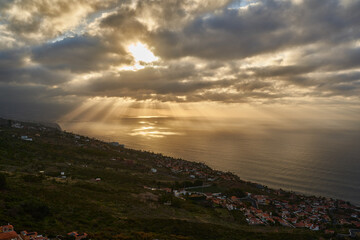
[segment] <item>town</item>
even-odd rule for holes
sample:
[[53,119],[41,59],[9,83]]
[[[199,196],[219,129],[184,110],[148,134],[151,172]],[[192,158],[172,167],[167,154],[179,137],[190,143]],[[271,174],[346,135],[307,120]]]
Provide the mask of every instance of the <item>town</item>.
[[[349,237],[360,236],[360,209],[348,202],[323,197],[307,196],[282,190],[274,190],[266,187],[259,184],[255,184],[263,194],[253,194],[247,191],[243,197],[233,196],[227,196],[220,192],[213,193],[206,192],[206,188],[212,185],[208,185],[204,186],[198,186],[195,192],[192,187],[178,189],[145,187],[146,189],[165,191],[171,193],[176,197],[183,199],[194,199],[194,197],[203,196],[205,200],[211,203],[213,207],[220,207],[228,209],[230,211],[240,211],[244,214],[249,225],[272,225],[279,224],[286,227],[295,228],[307,228],[314,231],[323,231],[328,235],[335,235],[334,226],[343,226],[349,228]],[[237,182],[240,181],[239,177],[231,173],[214,170],[202,163],[195,163],[179,159],[165,158],[157,158],[157,167],[163,167],[169,169],[172,173],[188,175],[189,179],[201,179],[208,183],[215,183],[219,181]]]
[[[122,144],[115,142],[105,142],[52,128],[34,124],[28,125],[20,122],[0,121],[0,125],[16,130],[9,136],[27,144],[33,144],[44,139],[51,144],[57,144],[58,140],[50,136],[56,136],[75,148],[88,149],[97,149],[108,152],[112,157],[103,160],[109,164],[127,168],[140,170],[142,175],[146,175],[153,179],[167,179],[163,181],[158,181],[153,185],[148,184],[141,187],[146,192],[150,192],[156,195],[154,199],[168,208],[175,207],[175,200],[192,203],[214,209],[221,208],[227,211],[240,213],[248,226],[277,226],[294,229],[299,228],[308,229],[315,232],[321,232],[327,236],[346,237],[358,237],[360,233],[360,208],[342,200],[316,196],[310,196],[280,189],[276,190],[263,185],[242,180],[239,176],[232,173],[215,170],[203,163],[188,161],[165,156],[160,154],[128,149]],[[59,236],[52,238],[33,232],[21,231],[18,235],[11,224],[0,227],[0,239],[6,240],[19,239],[69,239],[85,239],[89,237],[87,233],[70,232],[65,237]],[[39,171],[39,175],[57,183],[71,183],[74,176],[67,173],[74,167],[81,169],[86,172],[92,162],[83,163],[71,161],[59,165],[58,172],[50,174],[43,170]],[[101,184],[106,183],[106,179],[96,176],[87,180],[92,184]],[[159,200],[161,196],[165,196],[163,200]],[[37,229],[34,225],[32,230]]]
[[[0,239],[3,240],[48,240],[51,239],[35,232],[32,232],[22,231],[18,234],[14,229],[14,228],[11,224],[7,224],[9,225],[0,226]],[[87,234],[85,233],[69,232],[66,237],[61,236],[57,236],[54,238],[50,238],[53,239],[71,239],[76,240],[87,239]]]

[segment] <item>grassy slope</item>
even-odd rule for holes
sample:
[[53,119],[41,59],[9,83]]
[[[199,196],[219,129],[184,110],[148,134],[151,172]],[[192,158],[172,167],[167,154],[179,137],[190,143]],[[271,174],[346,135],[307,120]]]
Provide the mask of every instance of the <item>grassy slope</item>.
[[[277,227],[251,227],[246,225],[242,216],[237,213],[221,209],[208,208],[186,201],[180,201],[177,207],[164,205],[156,200],[162,193],[150,192],[142,187],[146,185],[151,186],[171,184],[175,181],[189,180],[178,176],[173,176],[165,169],[160,169],[158,174],[151,174],[149,170],[154,164],[152,154],[126,149],[120,151],[116,148],[101,142],[84,138],[76,140],[72,134],[55,131],[44,131],[2,128],[0,135],[0,171],[6,174],[8,188],[0,193],[0,224],[10,222],[19,230],[35,231],[51,235],[64,234],[73,230],[88,232],[95,239],[152,239],[156,238],[165,239],[313,239],[319,237],[314,233],[309,231]],[[19,139],[20,135],[27,135],[33,137],[34,142],[27,142]],[[60,172],[64,172],[69,177],[65,180],[59,179]],[[44,170],[45,174],[38,178],[39,172]],[[101,183],[93,180],[98,177],[102,178]],[[124,159],[133,160],[132,164],[126,163]],[[115,161],[109,160],[115,157],[119,159]],[[41,135],[36,137],[36,133]]]

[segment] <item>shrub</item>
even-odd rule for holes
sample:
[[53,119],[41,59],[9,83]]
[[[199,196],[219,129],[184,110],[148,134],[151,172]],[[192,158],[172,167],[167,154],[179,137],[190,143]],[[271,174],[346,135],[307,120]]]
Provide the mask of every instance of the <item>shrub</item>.
[[32,216],[35,220],[41,220],[45,218],[46,216],[50,215],[50,211],[49,207],[45,204],[41,202],[33,200],[28,200],[22,204],[23,211],[28,214]]
[[22,177],[25,182],[34,183],[38,183],[42,182],[43,178],[43,176],[30,175],[26,175]]
[[246,195],[241,189],[237,188],[233,188],[228,190],[224,193],[227,197],[235,196],[241,198],[246,196]]
[[0,190],[2,190],[6,189],[7,185],[6,178],[4,174],[0,173]]

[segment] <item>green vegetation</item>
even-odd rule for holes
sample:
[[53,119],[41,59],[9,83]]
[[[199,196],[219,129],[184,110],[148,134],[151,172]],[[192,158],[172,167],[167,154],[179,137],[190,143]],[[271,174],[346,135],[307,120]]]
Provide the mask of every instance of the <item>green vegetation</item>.
[[[166,168],[156,167],[155,160],[164,156],[138,151],[115,147],[97,140],[81,137],[77,137],[73,134],[30,124],[22,130],[6,127],[0,128],[0,224],[12,223],[17,230],[36,231],[50,236],[63,235],[72,231],[87,232],[91,239],[284,239],[311,239],[318,238],[319,234],[310,231],[280,227],[253,227],[246,224],[243,215],[237,212],[207,206],[199,199],[182,200],[162,191],[150,191],[143,186],[157,187],[191,187],[203,185],[200,180],[190,181],[188,177],[178,174],[173,174]],[[238,184],[245,187],[232,189],[226,183],[200,189],[209,192],[228,190],[229,195],[242,196],[249,188],[256,193],[256,189],[243,183]],[[32,142],[20,140],[22,134],[33,138]],[[156,174],[149,170],[154,167],[158,168]]]
[[242,189],[236,188],[231,188],[227,190],[223,193],[228,197],[235,196],[239,198],[242,198],[246,196],[246,195],[243,191]]
[[212,185],[212,186],[205,187],[201,187],[193,188],[190,190],[204,193],[217,193],[222,192],[226,189],[220,187],[216,185]]
[[0,173],[0,190],[2,190],[6,189],[7,184],[6,183],[6,178],[4,174]]

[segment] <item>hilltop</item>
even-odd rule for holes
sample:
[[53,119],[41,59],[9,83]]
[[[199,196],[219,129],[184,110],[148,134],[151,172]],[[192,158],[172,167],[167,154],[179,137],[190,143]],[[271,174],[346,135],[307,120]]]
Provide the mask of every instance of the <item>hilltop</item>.
[[17,228],[40,232],[52,238],[73,231],[86,232],[91,239],[310,239],[327,238],[339,233],[348,234],[349,229],[358,227],[360,210],[346,201],[306,196],[280,190],[273,190],[259,184],[243,181],[236,175],[215,170],[202,163],[197,163],[153,153],[129,149],[119,144],[110,143],[64,131],[54,125],[13,121],[0,119],[0,174],[4,176],[5,181],[0,189],[0,226],[10,223]]

